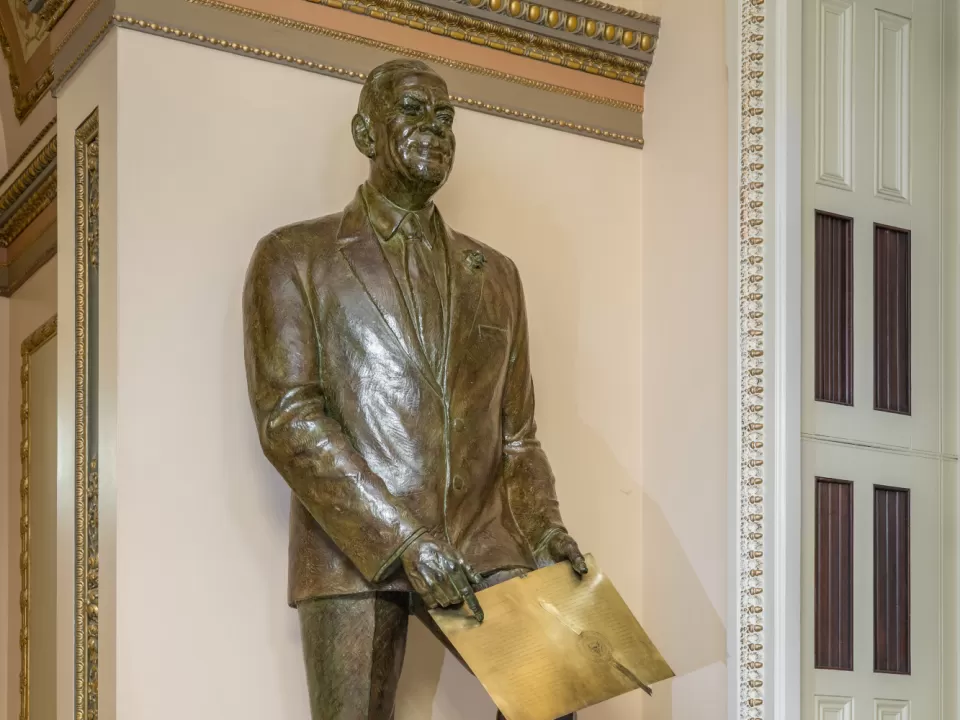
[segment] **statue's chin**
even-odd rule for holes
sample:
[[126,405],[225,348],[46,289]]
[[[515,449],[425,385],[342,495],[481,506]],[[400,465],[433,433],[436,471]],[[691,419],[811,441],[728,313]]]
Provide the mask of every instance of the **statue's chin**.
[[411,168],[410,177],[420,183],[438,187],[444,184],[449,174],[449,168],[446,163],[421,163]]
[[449,175],[452,164],[451,154],[446,151],[435,149],[423,149],[416,147],[408,147],[402,150],[399,158],[406,171],[405,174],[412,180],[419,183],[423,183],[439,187],[445,182]]

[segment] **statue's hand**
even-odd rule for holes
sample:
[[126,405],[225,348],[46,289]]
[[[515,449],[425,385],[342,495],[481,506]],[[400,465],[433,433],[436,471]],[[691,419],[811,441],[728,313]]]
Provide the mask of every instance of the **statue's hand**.
[[563,531],[548,531],[548,535],[538,544],[534,552],[538,567],[542,567],[569,560],[574,570],[580,575],[586,574],[588,570],[585,560],[575,540],[567,533]]
[[422,597],[428,608],[456,606],[462,603],[466,604],[478,622],[483,622],[484,615],[472,586],[481,584],[481,579],[457,550],[444,542],[437,540],[428,533],[415,540],[404,552],[401,559],[404,570],[413,588]]

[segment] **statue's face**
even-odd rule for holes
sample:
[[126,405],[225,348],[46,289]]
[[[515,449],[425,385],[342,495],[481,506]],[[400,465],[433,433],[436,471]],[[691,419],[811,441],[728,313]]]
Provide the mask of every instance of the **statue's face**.
[[378,114],[377,123],[375,162],[381,165],[386,175],[395,176],[405,185],[420,185],[438,189],[447,179],[452,169],[455,152],[455,138],[453,130],[454,109],[449,101],[446,83],[432,71],[396,73],[383,97],[383,107]]

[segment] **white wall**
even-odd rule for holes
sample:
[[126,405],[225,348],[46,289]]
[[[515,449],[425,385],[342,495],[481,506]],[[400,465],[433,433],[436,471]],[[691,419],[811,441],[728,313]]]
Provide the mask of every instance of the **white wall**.
[[[8,631],[12,614],[10,607],[13,590],[14,568],[10,563],[12,508],[8,507],[10,477],[7,462],[0,462],[0,497],[4,498],[5,511],[0,513],[0,698],[9,698],[12,670],[9,666],[12,656],[11,649],[13,645]],[[0,459],[9,457],[10,449],[11,419],[8,411],[11,391],[10,372],[10,298],[0,298]],[[7,720],[9,702],[0,702],[0,720]]]
[[[115,44],[118,78],[116,232],[101,230],[104,273],[116,272],[116,416],[101,418],[105,444],[117,443],[116,467],[101,487],[116,483],[116,604],[105,598],[101,612],[116,615],[117,717],[144,719],[167,717],[173,702],[181,718],[308,717],[296,614],[285,607],[288,492],[260,453],[246,397],[239,300],[246,265],[257,239],[280,224],[341,209],[365,175],[364,163],[348,138],[359,85],[122,30]],[[449,223],[509,253],[520,266],[528,298],[542,437],[558,476],[559,491],[569,527],[607,570],[682,677],[660,686],[653,701],[635,693],[581,714],[585,720],[720,718],[726,697],[724,663],[726,185],[721,13],[679,3],[671,8],[676,49],[658,51],[659,85],[651,85],[643,152],[460,110],[457,167],[439,202]],[[397,720],[492,720],[494,709],[481,688],[414,622]],[[61,97],[60,123],[67,139],[101,93],[104,62],[83,68]],[[72,276],[61,272],[61,287],[72,293]]]

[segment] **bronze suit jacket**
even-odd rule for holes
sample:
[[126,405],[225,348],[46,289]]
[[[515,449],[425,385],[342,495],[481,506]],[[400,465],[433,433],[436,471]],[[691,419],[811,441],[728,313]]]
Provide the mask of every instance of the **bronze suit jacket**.
[[448,256],[448,352],[441,377],[430,371],[394,277],[358,196],[343,212],[281,228],[260,240],[248,270],[243,297],[245,352],[249,393],[264,453],[293,491],[289,561],[289,599],[292,605],[309,598],[385,590],[410,590],[398,559],[410,542],[426,530],[453,543],[481,574],[514,567],[535,567],[531,549],[548,530],[562,528],[552,472],[537,439],[523,292],[516,267],[507,257],[443,225]]

